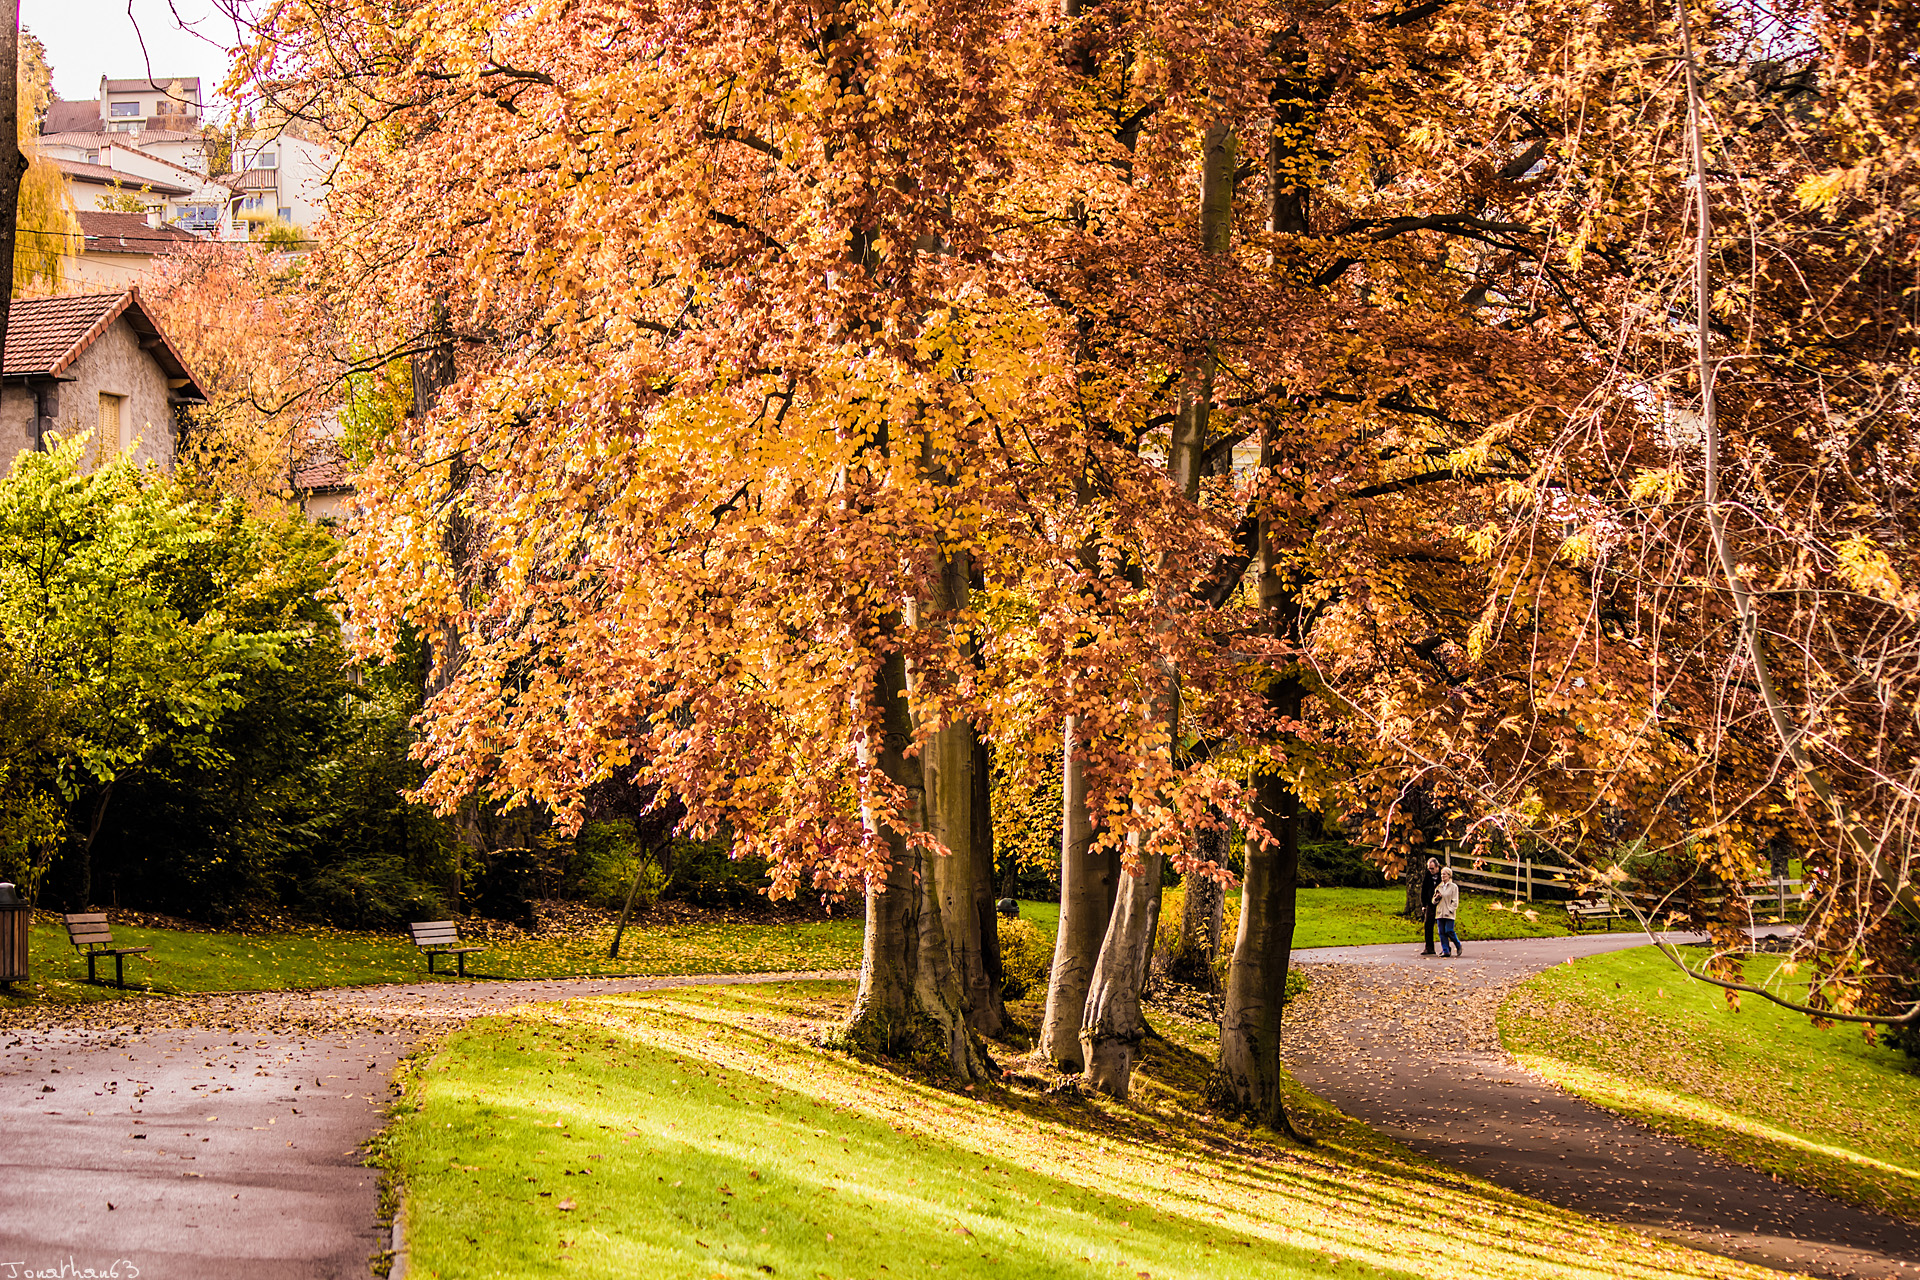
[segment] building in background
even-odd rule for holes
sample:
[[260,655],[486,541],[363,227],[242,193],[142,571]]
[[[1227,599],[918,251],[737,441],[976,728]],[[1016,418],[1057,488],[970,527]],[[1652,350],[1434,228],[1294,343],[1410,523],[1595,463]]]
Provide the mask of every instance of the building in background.
[[91,289],[125,289],[151,279],[158,263],[169,255],[192,246],[206,243],[206,237],[160,222],[157,215],[113,212],[81,211],[78,216],[84,238],[84,253],[62,255],[62,279],[68,287]]
[[137,133],[153,130],[198,134],[202,126],[204,105],[199,77],[113,80],[102,76],[98,99],[78,102],[56,101],[50,104],[43,132],[110,132]]
[[235,142],[235,177],[244,196],[238,216],[251,223],[279,222],[309,232],[323,216],[337,156],[330,148],[307,138],[302,132],[290,125],[270,130],[260,130]]
[[143,306],[135,288],[122,291],[15,300],[9,309],[4,359],[0,361],[0,465],[9,465],[22,452],[46,448],[48,434],[95,433],[88,459],[95,465],[118,453],[130,453],[135,461],[171,468],[187,408],[207,399],[178,353]]
[[155,78],[148,80],[100,80],[100,98],[83,102],[50,103],[38,146],[66,175],[76,208],[83,211],[157,214],[161,223],[210,238],[243,240],[258,237],[279,223],[308,236],[323,217],[337,153],[308,134],[299,122],[275,118],[243,121],[230,130],[208,128],[198,78]]

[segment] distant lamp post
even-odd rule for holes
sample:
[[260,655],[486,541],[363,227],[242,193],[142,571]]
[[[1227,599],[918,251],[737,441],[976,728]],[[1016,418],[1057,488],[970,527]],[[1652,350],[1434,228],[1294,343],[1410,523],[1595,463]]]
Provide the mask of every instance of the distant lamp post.
[[0,987],[10,988],[12,983],[24,981],[28,978],[28,950],[30,909],[13,884],[0,881]]

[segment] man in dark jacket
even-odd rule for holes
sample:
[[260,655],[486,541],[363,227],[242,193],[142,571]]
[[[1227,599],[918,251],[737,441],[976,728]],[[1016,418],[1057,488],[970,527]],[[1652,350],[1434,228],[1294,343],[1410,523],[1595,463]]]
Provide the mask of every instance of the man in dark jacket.
[[1440,862],[1434,858],[1429,858],[1422,874],[1420,891],[1425,929],[1425,948],[1422,955],[1435,955],[1436,896],[1440,881]]

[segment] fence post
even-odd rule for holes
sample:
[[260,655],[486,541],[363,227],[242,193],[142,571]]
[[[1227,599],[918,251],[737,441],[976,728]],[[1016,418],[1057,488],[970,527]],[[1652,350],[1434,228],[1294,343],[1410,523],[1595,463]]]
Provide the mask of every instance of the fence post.
[[1533,900],[1533,875],[1534,865],[1531,857],[1524,860],[1526,879],[1526,898],[1530,904]]
[[1777,886],[1778,914],[1784,923],[1787,914],[1786,897],[1786,876],[1776,877]]

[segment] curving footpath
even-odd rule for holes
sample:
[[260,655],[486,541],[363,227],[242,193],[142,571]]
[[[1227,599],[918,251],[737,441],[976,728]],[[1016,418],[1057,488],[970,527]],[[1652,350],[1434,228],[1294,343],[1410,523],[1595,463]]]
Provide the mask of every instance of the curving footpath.
[[1837,1278],[1920,1275],[1920,1228],[1845,1205],[1703,1152],[1577,1099],[1521,1068],[1499,1043],[1493,1017],[1508,988],[1528,976],[1569,960],[1646,943],[1643,934],[1475,942],[1460,959],[1423,958],[1409,945],[1320,948],[1294,952],[1294,961],[1310,968],[1310,992],[1287,1022],[1286,1055],[1296,1077],[1324,1100],[1429,1156],[1530,1196],[1707,1250],[1779,1269]]
[[37,1024],[0,1028],[0,1275],[116,1276],[121,1280],[323,1280],[369,1276],[369,1262],[387,1243],[379,1227],[379,1172],[366,1166],[364,1145],[381,1127],[394,1094],[393,1070],[421,1035],[523,1003],[697,985],[765,983],[851,974],[835,973],[431,984],[126,1003],[55,1011]]

